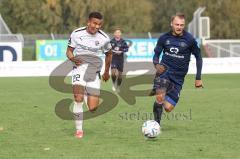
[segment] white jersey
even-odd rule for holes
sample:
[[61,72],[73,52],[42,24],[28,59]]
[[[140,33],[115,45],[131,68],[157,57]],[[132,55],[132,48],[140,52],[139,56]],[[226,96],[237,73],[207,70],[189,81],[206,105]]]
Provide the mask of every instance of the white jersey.
[[102,65],[102,61],[101,57],[111,49],[110,39],[107,34],[100,30],[95,34],[93,35],[87,32],[86,27],[82,27],[77,29],[73,31],[70,37],[68,44],[68,46],[74,48],[74,52],[73,52],[75,57],[80,59],[81,61],[81,65],[73,67],[72,76],[72,84],[75,85],[81,85],[85,87],[85,91],[90,94],[97,95],[101,94],[100,93],[100,82],[101,84],[100,76],[100,72]]
[[73,31],[70,37],[68,44],[69,47],[75,48],[74,53],[74,55],[89,55],[100,56],[104,53],[108,52],[111,48],[110,39],[107,34],[100,30],[95,34],[93,35],[87,32],[86,27],[82,27]]

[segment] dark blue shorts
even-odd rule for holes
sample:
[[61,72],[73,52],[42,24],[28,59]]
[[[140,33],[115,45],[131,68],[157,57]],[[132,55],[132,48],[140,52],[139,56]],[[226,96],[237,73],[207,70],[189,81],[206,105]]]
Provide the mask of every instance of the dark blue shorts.
[[[170,103],[175,107],[179,99],[181,90],[182,89],[182,85],[183,83],[184,77],[183,77],[176,79],[176,77],[171,74],[171,73],[167,71],[160,75],[156,75],[155,79],[154,80],[154,84],[153,89],[156,90],[162,88],[160,87],[165,87],[166,89],[166,93],[165,100]],[[181,82],[176,82],[178,80]]]
[[120,61],[113,60],[111,64],[111,68],[113,69],[117,69],[118,71],[123,72],[123,68],[124,64],[122,60],[121,61],[119,60]]

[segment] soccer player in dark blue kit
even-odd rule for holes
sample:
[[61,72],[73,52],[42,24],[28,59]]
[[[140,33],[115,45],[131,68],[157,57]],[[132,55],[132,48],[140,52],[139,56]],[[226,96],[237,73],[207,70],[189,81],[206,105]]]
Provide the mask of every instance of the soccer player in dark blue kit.
[[[176,13],[171,19],[171,31],[164,34],[159,38],[156,46],[154,50],[153,63],[156,69],[156,75],[154,81],[153,89],[150,95],[156,95],[156,100],[154,103],[153,108],[154,120],[160,124],[161,116],[164,108],[166,112],[171,112],[176,105],[179,99],[181,89],[184,82],[185,75],[187,74],[191,55],[192,54],[195,56],[196,60],[197,74],[196,72],[195,88],[202,88],[201,72],[202,68],[202,59],[200,49],[196,41],[191,34],[184,30],[185,24],[185,18],[184,14],[180,13]],[[162,52],[162,60],[159,59]]]
[[111,65],[111,76],[113,84],[113,88],[112,86],[113,91],[119,91],[119,88],[122,82],[122,75],[124,64],[124,53],[126,53],[127,52],[129,47],[126,41],[121,37],[122,33],[121,34],[121,29],[117,28],[114,32],[114,37],[110,42],[112,46],[112,53],[113,53]]

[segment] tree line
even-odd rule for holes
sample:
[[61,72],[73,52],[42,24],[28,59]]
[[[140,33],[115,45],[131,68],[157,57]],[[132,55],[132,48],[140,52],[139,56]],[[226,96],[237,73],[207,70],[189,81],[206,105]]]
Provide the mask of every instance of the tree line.
[[161,32],[165,32],[169,30],[170,18],[175,12],[183,12],[187,18],[187,24],[192,20],[193,14],[196,9],[201,6],[205,6],[206,10],[202,15],[210,17],[211,31],[211,38],[220,39],[238,39],[240,36],[240,29],[237,28],[240,26],[240,15],[239,11],[240,5],[240,0],[160,0],[92,0],[17,0],[0,0],[0,13],[13,33],[32,34],[47,34],[51,33],[60,34],[68,34],[75,28],[86,25],[87,16],[92,11],[100,11],[104,16],[104,30],[107,32],[112,32],[115,27],[121,27],[125,33]]

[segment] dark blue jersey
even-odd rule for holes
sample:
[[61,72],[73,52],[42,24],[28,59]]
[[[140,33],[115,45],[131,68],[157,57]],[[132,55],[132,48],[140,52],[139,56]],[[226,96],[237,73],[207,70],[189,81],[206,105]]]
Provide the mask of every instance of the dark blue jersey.
[[124,59],[124,53],[127,52],[129,47],[124,39],[121,39],[117,41],[114,37],[110,42],[112,46],[112,53],[113,51],[112,61],[123,61]]
[[174,36],[171,31],[164,34],[159,38],[156,46],[154,50],[155,53],[153,57],[153,61],[154,65],[159,63],[160,54],[163,52],[162,58],[160,62],[161,63],[166,66],[168,70],[174,77],[179,78],[184,78],[188,71],[189,64],[192,53],[196,58],[197,64],[197,70],[196,79],[200,80],[201,79],[202,59],[200,51],[200,49],[198,46],[196,41],[191,34],[185,31],[184,31],[182,36]]

